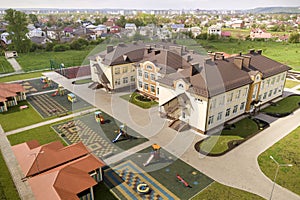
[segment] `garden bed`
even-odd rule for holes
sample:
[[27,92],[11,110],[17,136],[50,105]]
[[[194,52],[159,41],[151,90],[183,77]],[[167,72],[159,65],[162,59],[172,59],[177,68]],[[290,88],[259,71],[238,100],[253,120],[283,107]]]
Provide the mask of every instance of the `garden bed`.
[[157,105],[158,103],[156,101],[145,96],[136,92],[131,93],[133,94],[128,94],[120,97],[122,98],[129,102],[134,104],[142,108],[147,109],[151,108],[152,107]]
[[251,119],[250,117],[241,120],[237,123],[225,126],[222,131],[220,135],[212,135],[205,139],[200,141],[195,144],[195,149],[199,152],[206,155],[211,156],[219,156],[223,155],[244,142],[258,133],[270,125],[266,122],[257,118]]

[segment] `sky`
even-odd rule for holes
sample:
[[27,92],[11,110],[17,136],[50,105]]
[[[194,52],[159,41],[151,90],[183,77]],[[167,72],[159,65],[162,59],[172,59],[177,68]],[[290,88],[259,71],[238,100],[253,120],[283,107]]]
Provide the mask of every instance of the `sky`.
[[83,8],[92,8],[96,9],[107,8],[140,9],[206,9],[227,9],[231,10],[240,9],[249,9],[259,7],[270,7],[278,6],[282,7],[293,6],[300,6],[300,0],[240,0],[236,1],[232,0],[231,1],[227,0],[1,0],[1,7],[4,8]]

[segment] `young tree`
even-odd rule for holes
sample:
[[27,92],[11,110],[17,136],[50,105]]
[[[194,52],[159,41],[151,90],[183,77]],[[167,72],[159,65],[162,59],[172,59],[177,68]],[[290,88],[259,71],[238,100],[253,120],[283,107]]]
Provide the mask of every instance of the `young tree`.
[[35,24],[39,22],[37,16],[34,14],[29,14],[30,23]]
[[290,34],[288,42],[291,43],[299,43],[300,41],[300,34],[296,32]]
[[9,36],[12,41],[11,48],[19,52],[29,52],[29,51],[31,47],[31,42],[29,38],[27,38],[26,33],[28,33],[27,24],[27,17],[25,13],[11,9],[5,10],[6,14],[4,16],[4,21],[5,19],[8,23],[7,30],[9,32]]

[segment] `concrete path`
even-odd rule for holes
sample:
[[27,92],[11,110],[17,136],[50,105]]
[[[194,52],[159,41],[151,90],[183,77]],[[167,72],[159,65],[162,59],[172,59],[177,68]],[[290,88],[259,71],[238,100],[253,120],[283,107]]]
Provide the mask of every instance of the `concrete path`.
[[11,148],[11,146],[0,124],[0,146],[3,157],[9,170],[17,190],[22,200],[33,200],[35,199],[31,189],[27,181],[24,182],[21,180],[24,176],[19,165]]
[[23,71],[21,67],[18,62],[17,62],[15,58],[10,58],[6,60],[11,64],[11,66],[14,68],[15,72],[22,72]]
[[[157,107],[146,110],[139,108],[118,97],[123,94],[109,94],[100,90],[94,91],[87,89],[87,85],[72,85],[71,81],[55,73],[51,72],[44,74],[47,76],[93,105],[94,105],[115,118],[125,123],[130,127],[144,136],[148,138],[151,142],[159,144],[170,152],[176,155],[195,168],[219,182],[223,184],[244,190],[257,194],[265,198],[269,198],[272,187],[272,181],[261,172],[257,162],[257,157],[264,151],[270,147],[300,125],[300,109],[293,115],[274,121],[269,128],[263,131],[249,140],[225,155],[220,157],[205,157],[195,151],[194,144],[198,141],[202,139],[202,137],[193,133],[192,131],[188,131],[179,133],[167,127],[168,122],[158,116]],[[287,199],[292,200],[300,199],[299,196],[280,186],[276,185],[273,198],[278,200]]]
[[35,124],[28,126],[17,129],[10,131],[6,132],[6,135],[10,135],[14,134],[28,130],[42,126],[50,124],[64,120],[72,118],[79,116],[81,116],[95,111],[98,108],[93,108],[91,109],[75,113],[61,117],[46,121]]

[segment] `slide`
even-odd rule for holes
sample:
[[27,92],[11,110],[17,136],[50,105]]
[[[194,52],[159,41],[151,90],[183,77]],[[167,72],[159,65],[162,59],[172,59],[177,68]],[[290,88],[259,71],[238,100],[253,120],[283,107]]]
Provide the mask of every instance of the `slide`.
[[143,163],[144,166],[150,165],[149,164],[154,157],[154,154],[151,154],[149,158],[146,163]]
[[49,87],[48,83],[44,85],[43,88],[44,89],[48,87]]
[[190,186],[178,173],[176,176],[179,181],[183,183],[186,187],[190,187]]
[[117,140],[121,137],[122,133],[121,131],[117,136],[112,142],[113,143],[117,142]]
[[52,96],[56,96],[58,93],[58,89],[56,92],[51,95]]

